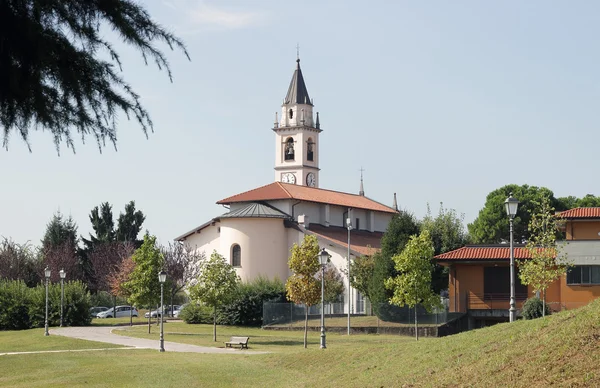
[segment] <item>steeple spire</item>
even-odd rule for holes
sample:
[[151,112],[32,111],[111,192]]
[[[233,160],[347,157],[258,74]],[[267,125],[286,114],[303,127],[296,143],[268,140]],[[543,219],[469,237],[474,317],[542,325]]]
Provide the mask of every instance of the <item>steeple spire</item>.
[[287,94],[284,100],[284,104],[300,104],[313,105],[308,93],[303,77],[302,72],[300,66],[300,61],[299,56],[296,61],[297,62],[297,66],[289,86]]
[[360,171],[361,173],[360,187],[359,192],[359,196],[363,196],[365,195],[364,191],[363,178],[363,173],[364,169],[361,167]]

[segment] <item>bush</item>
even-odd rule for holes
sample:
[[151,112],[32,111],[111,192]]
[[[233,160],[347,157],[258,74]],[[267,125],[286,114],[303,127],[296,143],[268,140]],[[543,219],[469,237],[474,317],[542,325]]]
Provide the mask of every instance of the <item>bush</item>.
[[[33,288],[28,288],[22,281],[2,280],[0,286],[0,330],[18,330],[45,326],[45,285],[41,284]],[[63,326],[78,326],[89,325],[91,321],[89,314],[90,298],[85,285],[79,281],[66,282],[64,289]],[[61,287],[59,283],[49,285],[48,321],[50,326],[58,326],[60,322]]]
[[[543,316],[543,302],[539,297],[534,297],[525,301],[523,305],[522,312],[522,316],[527,320],[535,319]],[[548,304],[545,304],[545,314],[549,316],[552,312]]]
[[285,285],[280,279],[270,279],[259,277],[249,283],[241,284],[238,288],[237,295],[233,302],[219,308],[217,314],[217,322],[220,324],[240,326],[261,326],[263,317],[263,304],[266,302],[283,303],[287,302],[285,295]]
[[185,323],[192,324],[213,324],[213,313],[212,308],[198,304],[194,303],[190,303],[181,310],[179,316]]

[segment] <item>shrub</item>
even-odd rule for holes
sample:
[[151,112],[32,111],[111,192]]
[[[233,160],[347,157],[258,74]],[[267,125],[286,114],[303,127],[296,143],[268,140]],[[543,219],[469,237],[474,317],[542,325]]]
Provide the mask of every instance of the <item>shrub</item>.
[[30,296],[29,289],[23,281],[0,281],[0,310],[0,330],[18,330],[29,329],[31,326],[29,314]]
[[[44,284],[40,284],[34,288],[29,288],[21,281],[9,281],[5,280],[0,282],[0,330],[14,330],[38,327],[44,327],[45,321],[45,306],[46,300]],[[78,326],[89,325],[91,321],[89,314],[90,298],[85,285],[79,281],[66,282],[64,289],[65,293],[63,315],[63,326]],[[61,287],[59,283],[49,285],[48,321],[50,326],[59,326],[60,320]]]
[[213,324],[213,313],[212,308],[198,304],[194,303],[190,303],[181,310],[179,316],[185,323],[192,324]]
[[[535,319],[543,316],[543,302],[539,297],[534,297],[525,301],[523,305],[522,312],[522,316],[527,320]],[[546,304],[545,311],[546,315],[550,315],[552,311],[551,310],[548,304]]]
[[263,317],[263,303],[268,302],[283,303],[287,302],[285,295],[285,285],[280,279],[270,279],[259,277],[251,282],[242,284],[238,288],[238,293],[233,302],[223,306],[218,309],[217,318],[217,322],[221,324],[241,326],[261,326]]

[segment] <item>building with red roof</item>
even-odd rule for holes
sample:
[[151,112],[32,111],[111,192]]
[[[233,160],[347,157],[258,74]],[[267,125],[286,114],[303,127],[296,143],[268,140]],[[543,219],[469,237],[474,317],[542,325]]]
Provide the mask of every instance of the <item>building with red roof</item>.
[[[393,206],[388,206],[365,196],[361,173],[360,189],[357,194],[336,191],[320,188],[319,166],[321,125],[318,112],[313,114],[313,102],[309,96],[298,59],[294,73],[282,105],[281,114],[277,115],[272,129],[275,135],[275,182],[218,200],[217,204],[227,207],[228,211],[180,235],[175,239],[209,255],[215,250],[234,266],[242,280],[251,280],[261,276],[286,280],[290,275],[288,260],[291,246],[302,242],[305,235],[316,235],[321,247],[326,248],[331,255],[331,263],[337,268],[347,285],[346,269],[349,257],[375,253],[379,249],[382,236],[393,216],[398,212],[395,195]],[[352,291],[350,301],[344,300],[344,311],[360,312],[364,307],[362,296],[358,292]],[[350,220],[351,230],[346,227]]]
[[[510,294],[510,274],[509,270],[510,250],[508,243],[497,245],[469,245],[434,257],[438,263],[449,268],[449,311],[454,312],[462,312],[467,314],[470,328],[483,327],[497,322],[508,321],[508,314]],[[546,301],[554,311],[579,307],[600,296],[600,208],[576,208],[558,213],[564,220],[562,228],[565,235],[565,241],[559,243],[564,247],[559,252],[573,265],[546,290]],[[520,310],[524,301],[534,295],[532,288],[521,284],[518,274],[518,261],[530,259],[530,252],[523,245],[514,245],[514,256],[517,261],[515,283],[516,308]]]

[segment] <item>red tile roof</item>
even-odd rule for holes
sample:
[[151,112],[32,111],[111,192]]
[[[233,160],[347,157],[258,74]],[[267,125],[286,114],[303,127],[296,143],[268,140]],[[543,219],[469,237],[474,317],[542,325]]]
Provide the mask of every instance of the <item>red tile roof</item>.
[[[359,254],[360,255],[371,255],[380,250],[383,233],[379,232],[357,231],[352,229],[351,233],[350,244],[351,251]],[[319,224],[311,224],[308,230],[306,230],[307,233],[316,235],[318,238],[322,238],[343,247],[347,247],[347,229],[342,227],[325,227]]]
[[227,204],[241,202],[263,201],[283,199],[294,199],[304,201],[330,204],[347,207],[364,209],[396,214],[396,210],[366,197],[353,194],[334,191],[278,182],[275,182],[270,184],[226,198],[217,202],[217,204]]
[[[510,256],[510,249],[508,245],[506,246],[467,246],[433,257],[439,261],[466,260],[509,260]],[[514,247],[514,257],[517,259],[522,259],[531,258],[529,251],[523,247]]]
[[583,218],[594,219],[600,219],[600,207],[583,207],[579,208],[576,208],[564,211],[559,213],[560,216],[567,219]]

